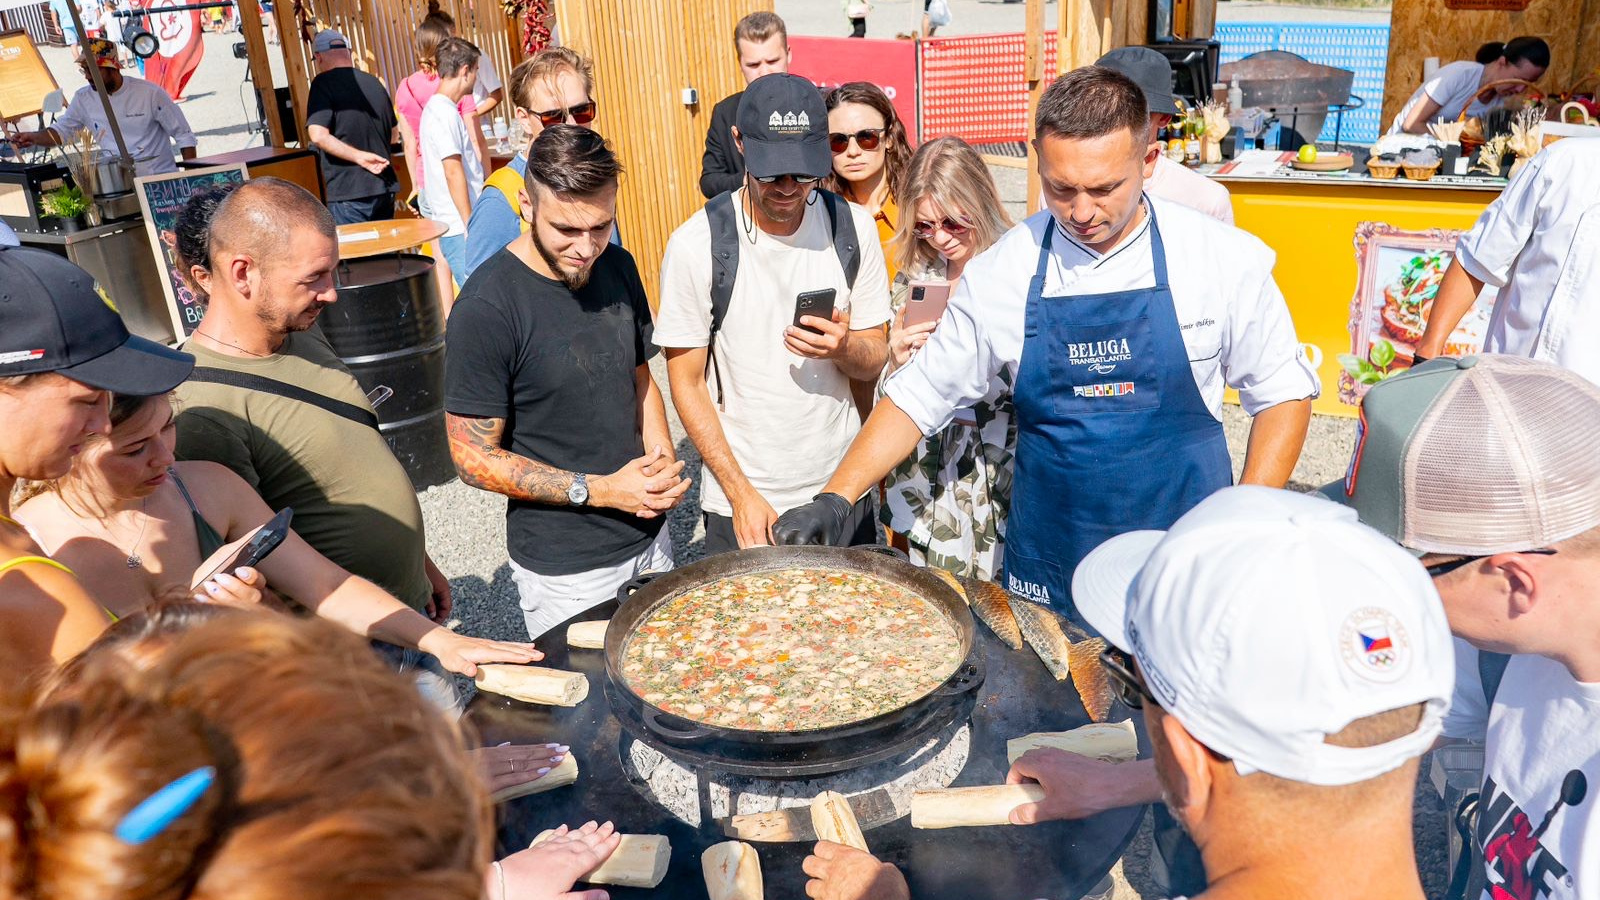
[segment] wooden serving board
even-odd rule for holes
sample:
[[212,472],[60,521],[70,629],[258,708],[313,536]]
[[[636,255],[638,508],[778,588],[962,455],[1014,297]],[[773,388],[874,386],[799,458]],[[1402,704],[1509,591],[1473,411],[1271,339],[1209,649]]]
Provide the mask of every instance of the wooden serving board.
[[1351,168],[1355,162],[1350,154],[1323,154],[1315,162],[1307,163],[1295,158],[1291,163],[1292,167],[1298,170],[1316,172],[1331,172],[1345,170]]

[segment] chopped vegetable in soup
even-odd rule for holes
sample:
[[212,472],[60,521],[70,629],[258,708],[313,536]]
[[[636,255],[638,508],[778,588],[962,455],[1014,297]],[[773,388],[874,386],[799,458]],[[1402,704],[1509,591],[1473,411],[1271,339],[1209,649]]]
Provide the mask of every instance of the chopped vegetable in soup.
[[786,569],[727,578],[685,593],[663,604],[638,626],[623,651],[622,672],[630,688],[647,702],[674,715],[715,726],[752,731],[796,731],[826,728],[860,721],[907,706],[944,682],[960,664],[960,644],[952,623],[934,605],[906,589],[868,575],[815,569]]

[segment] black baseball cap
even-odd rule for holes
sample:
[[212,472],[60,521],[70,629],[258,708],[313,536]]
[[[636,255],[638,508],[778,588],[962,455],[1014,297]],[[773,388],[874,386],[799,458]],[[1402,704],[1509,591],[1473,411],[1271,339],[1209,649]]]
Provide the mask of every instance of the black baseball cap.
[[194,366],[195,357],[129,333],[123,320],[87,272],[59,255],[33,248],[0,246],[0,377],[55,372],[91,387],[128,395],[149,396],[168,392],[185,380]]
[[747,86],[740,100],[735,123],[741,136],[746,170],[754,177],[772,177],[786,175],[825,177],[832,170],[832,157],[827,142],[827,113],[822,96],[815,86],[805,78],[787,73],[774,73],[760,77]]
[[1115,49],[1096,61],[1095,65],[1111,69],[1125,75],[1140,88],[1145,97],[1149,113],[1173,115],[1181,114],[1182,110],[1178,106],[1172,94],[1173,69],[1167,58],[1158,52],[1146,47],[1132,46]]

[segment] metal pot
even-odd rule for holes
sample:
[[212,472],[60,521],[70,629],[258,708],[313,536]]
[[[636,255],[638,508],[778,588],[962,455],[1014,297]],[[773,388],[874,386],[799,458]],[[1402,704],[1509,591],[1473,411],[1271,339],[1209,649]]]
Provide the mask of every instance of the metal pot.
[[[940,716],[947,723],[983,682],[982,658],[976,647],[973,617],[965,601],[948,584],[887,548],[845,548],[814,546],[758,547],[717,555],[667,573],[646,575],[624,586],[621,605],[607,628],[605,646],[608,694],[630,714],[622,722],[637,719],[648,733],[647,738],[680,749],[695,749],[716,756],[734,758],[751,755],[778,763],[785,759],[799,759],[834,744],[827,752],[836,752],[841,740],[854,747],[871,747],[911,726],[921,730],[938,710],[950,712]],[[654,707],[631,689],[621,673],[623,650],[639,624],[649,618],[656,608],[682,594],[726,578],[789,568],[810,568],[866,574],[911,591],[943,612],[956,631],[964,663],[942,684],[901,707],[861,721],[805,731],[778,732],[735,729],[694,722]]]
[[100,161],[95,165],[95,195],[100,196],[118,194],[130,191],[133,185],[129,171],[124,168],[120,158],[114,156]]

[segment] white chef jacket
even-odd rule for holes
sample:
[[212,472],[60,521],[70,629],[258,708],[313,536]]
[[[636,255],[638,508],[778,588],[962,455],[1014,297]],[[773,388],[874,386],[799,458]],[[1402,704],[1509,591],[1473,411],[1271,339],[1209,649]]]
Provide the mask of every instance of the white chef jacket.
[[[1238,389],[1244,410],[1252,415],[1279,403],[1317,397],[1321,385],[1297,337],[1284,299],[1271,276],[1275,254],[1257,238],[1187,207],[1147,195],[1146,201],[1160,225],[1175,310],[1195,381],[1206,406],[1220,420],[1225,385]],[[924,348],[886,381],[884,391],[927,435],[945,427],[955,412],[985,397],[993,377],[1006,369],[1013,385],[1022,352],[1026,299],[1050,213],[1043,210],[1008,231],[998,242],[968,264],[939,325]],[[1151,287],[1155,284],[1148,215],[1136,233],[1102,256],[1057,230],[1046,272],[1043,295],[1097,294]]]
[[[180,148],[197,146],[197,139],[181,110],[163,88],[137,77],[124,76],[122,87],[111,95],[111,103],[129,152],[135,160],[137,174],[141,176],[177,172],[173,142]],[[118,153],[116,141],[106,120],[104,107],[92,84],[77,90],[67,110],[49,127],[64,139],[79,129],[88,128],[93,132],[103,155],[114,156]]]
[[1535,156],[1458,242],[1457,258],[1470,275],[1500,289],[1485,339],[1484,350],[1551,361],[1600,385],[1600,242],[1600,138],[1570,138],[1556,142]]

